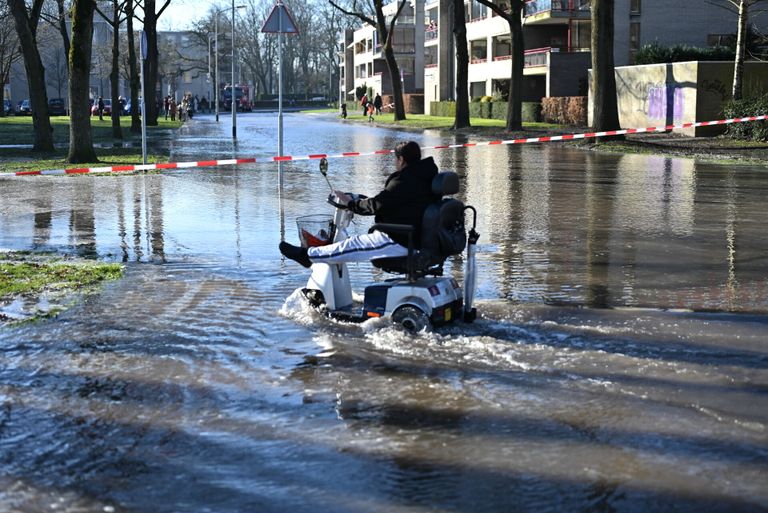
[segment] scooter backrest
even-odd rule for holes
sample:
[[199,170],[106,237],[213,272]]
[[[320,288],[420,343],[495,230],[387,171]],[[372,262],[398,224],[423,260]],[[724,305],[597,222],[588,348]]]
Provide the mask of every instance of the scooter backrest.
[[459,176],[454,172],[447,171],[449,172],[440,172],[433,178],[431,186],[433,194],[441,196],[452,195],[458,193],[459,189]]
[[[464,225],[464,204],[456,199],[445,198],[428,206],[424,213],[422,225],[422,249],[434,256],[443,259],[462,252],[466,245],[466,235]],[[459,179],[457,174],[453,172],[442,172],[434,177],[432,183],[432,193],[441,196],[456,194],[459,189]]]

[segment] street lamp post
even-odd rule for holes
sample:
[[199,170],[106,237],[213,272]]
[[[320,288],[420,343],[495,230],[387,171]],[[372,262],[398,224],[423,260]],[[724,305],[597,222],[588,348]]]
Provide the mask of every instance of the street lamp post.
[[237,139],[236,114],[237,109],[236,104],[235,71],[235,56],[236,52],[235,47],[235,17],[236,11],[235,4],[235,0],[232,0],[232,16],[231,20],[232,26],[232,72],[231,97],[232,103],[231,107],[232,113],[232,138]]
[[214,68],[214,93],[215,113],[215,117],[217,123],[219,120],[219,86],[218,63],[218,22],[219,12],[217,10],[215,20],[215,45]]
[[236,9],[245,8],[245,5],[235,5],[235,1],[232,0],[232,8],[224,10],[217,10],[215,13],[215,47],[214,70],[215,81],[214,97],[216,121],[219,122],[219,91],[218,68],[218,18],[221,13],[231,9],[232,13],[231,23],[232,25],[232,68],[231,91],[232,132],[233,139],[236,139],[236,103],[235,80],[235,60],[236,56],[235,43],[235,17]]

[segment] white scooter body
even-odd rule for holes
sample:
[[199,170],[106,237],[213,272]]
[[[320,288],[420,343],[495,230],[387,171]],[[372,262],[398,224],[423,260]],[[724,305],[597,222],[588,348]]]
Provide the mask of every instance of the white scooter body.
[[[345,310],[351,309],[353,305],[352,289],[346,264],[336,264],[312,263],[312,273],[305,288],[312,290],[319,290],[322,294],[328,311]],[[335,234],[332,242],[337,242],[349,237],[347,230],[353,216],[352,211],[336,208],[334,218]]]
[[[413,282],[404,277],[382,281],[366,287],[363,308],[354,308],[351,284],[346,264],[313,263],[311,275],[306,285],[305,294],[315,306],[324,305],[326,314],[343,320],[360,322],[371,318],[390,317],[396,323],[402,324],[411,330],[418,331],[428,323],[438,325],[463,317],[462,288],[452,277],[423,277]],[[334,218],[335,231],[333,242],[337,242],[349,237],[347,229],[354,215],[350,210],[336,207]],[[319,291],[322,296],[310,293],[314,290]]]

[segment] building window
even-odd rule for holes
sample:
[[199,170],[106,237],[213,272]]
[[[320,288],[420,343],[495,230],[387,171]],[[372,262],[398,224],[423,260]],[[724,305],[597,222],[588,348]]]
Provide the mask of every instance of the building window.
[[640,22],[630,22],[629,41],[629,46],[630,56],[634,55],[640,48]]
[[630,14],[640,14],[641,12],[641,0],[630,0]]
[[470,41],[470,63],[485,62],[487,59],[487,39],[482,39],[480,40]]

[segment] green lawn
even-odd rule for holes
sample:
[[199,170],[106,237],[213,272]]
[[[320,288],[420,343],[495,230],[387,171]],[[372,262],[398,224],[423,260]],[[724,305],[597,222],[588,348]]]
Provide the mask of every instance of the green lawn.
[[[56,148],[52,153],[33,153],[27,148],[0,148],[0,173],[28,170],[35,170],[122,165],[141,163],[142,158],[140,144],[141,136],[130,132],[131,120],[129,116],[121,116],[122,140],[113,140],[112,133],[111,119],[99,120],[97,116],[91,118],[93,140],[98,162],[73,165],[66,162],[69,140],[69,116],[53,116],[51,120]],[[32,116],[0,117],[0,139],[3,145],[31,145],[33,140]],[[157,127],[147,127],[149,137],[164,135],[169,135],[182,124],[177,121],[172,121],[159,118]],[[148,163],[167,162],[168,155],[148,155]],[[131,142],[133,147],[122,148],[122,142]]]
[[123,275],[123,265],[114,263],[82,262],[69,262],[61,260],[54,256],[37,256],[33,254],[15,253],[0,253],[0,299],[21,294],[37,293],[47,290],[77,290],[104,281],[116,280]]
[[[406,114],[406,120],[395,122],[393,113],[381,113],[383,114],[374,116],[374,122],[379,123],[392,124],[398,126],[413,128],[430,129],[450,129],[453,125],[454,121],[454,117],[442,117],[423,114]],[[470,123],[472,127],[502,129],[507,125],[505,120],[479,118],[471,118]],[[523,129],[563,129],[561,125],[542,123],[523,123]],[[356,113],[358,111],[348,111],[347,121],[368,123],[368,116],[364,116]],[[315,110],[301,111],[307,114],[317,114],[338,113],[339,109],[323,109],[321,110]]]
[[[5,145],[31,144],[33,140],[32,116],[9,116],[0,118],[0,141]],[[95,116],[91,116],[92,136],[94,143],[107,143],[113,141],[112,132],[112,120],[106,117],[101,121]],[[50,118],[53,129],[54,145],[69,144],[69,127],[70,121],[68,116],[54,116]],[[133,139],[140,140],[140,134],[130,134],[131,116],[122,116],[120,120],[124,140],[129,141]],[[157,127],[147,127],[148,131],[178,128],[182,123],[159,118]]]

